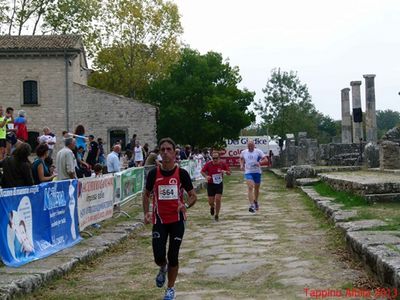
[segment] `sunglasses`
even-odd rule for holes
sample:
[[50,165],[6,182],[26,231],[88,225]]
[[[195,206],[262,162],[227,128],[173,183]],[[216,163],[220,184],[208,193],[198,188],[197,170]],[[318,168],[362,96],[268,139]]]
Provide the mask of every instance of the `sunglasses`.
[[211,159],[216,160],[220,159],[218,158],[220,157],[214,157]]

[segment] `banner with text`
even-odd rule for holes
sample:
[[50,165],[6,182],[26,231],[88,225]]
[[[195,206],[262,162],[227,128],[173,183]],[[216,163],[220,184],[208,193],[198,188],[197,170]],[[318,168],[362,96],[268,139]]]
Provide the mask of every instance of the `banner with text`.
[[240,166],[240,154],[243,150],[247,149],[247,143],[250,138],[254,141],[256,148],[260,149],[268,156],[270,149],[274,155],[279,155],[279,146],[275,141],[271,140],[269,136],[240,136],[238,140],[233,140],[229,139],[225,140],[226,144],[225,149],[220,151],[221,159],[231,166]]
[[17,267],[27,263],[50,255],[61,250],[74,245],[81,240],[78,228],[77,197],[77,192],[78,180],[70,180],[45,183],[29,187],[25,187],[5,189],[0,189],[0,254],[3,261],[7,266]]
[[143,192],[144,176],[144,168],[142,167],[137,168],[133,167],[135,168],[130,168],[121,172],[120,181],[120,202],[124,202],[135,196]]
[[80,231],[81,231],[88,226],[112,217],[113,213],[113,204],[114,182],[113,174],[111,174],[95,178],[85,178],[79,180],[81,185],[80,193],[78,196],[78,205],[79,227]]

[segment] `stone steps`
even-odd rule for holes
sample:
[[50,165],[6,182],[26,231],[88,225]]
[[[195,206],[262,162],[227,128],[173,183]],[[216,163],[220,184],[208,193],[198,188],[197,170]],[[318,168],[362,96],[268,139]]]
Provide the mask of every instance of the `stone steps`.
[[363,196],[366,198],[369,203],[388,202],[400,202],[400,193],[385,193],[381,194],[367,194]]
[[351,252],[360,258],[365,266],[373,272],[382,284],[390,286],[394,288],[400,288],[400,235],[398,231],[377,231],[373,229],[380,226],[387,225],[386,222],[379,220],[366,220],[348,221],[357,215],[357,211],[350,210],[345,210],[337,204],[332,203],[332,199],[320,196],[310,187],[300,187],[330,219],[332,219],[336,226],[344,232],[346,243]]
[[[329,185],[336,190],[346,191],[350,192],[366,197],[367,195],[382,194],[395,194],[400,193],[400,180],[396,179],[392,180],[377,182],[372,182],[369,180],[365,180],[365,181],[357,179],[340,178],[327,174],[321,175],[321,179]],[[376,174],[377,179],[379,179],[379,174]]]

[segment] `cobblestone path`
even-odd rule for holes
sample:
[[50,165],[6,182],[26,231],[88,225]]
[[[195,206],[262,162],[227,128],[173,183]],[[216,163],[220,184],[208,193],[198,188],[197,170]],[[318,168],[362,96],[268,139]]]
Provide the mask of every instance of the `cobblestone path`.
[[[325,220],[314,216],[307,203],[312,203],[297,190],[289,190],[284,187],[284,182],[270,174],[265,174],[261,185],[260,210],[255,214],[249,213],[245,184],[240,173],[236,172],[225,183],[222,209],[219,223],[210,216],[205,193],[199,195],[198,204],[189,210],[189,217],[180,256],[180,272],[176,285],[178,299],[308,299],[305,290],[334,290],[357,286],[357,282],[368,281],[365,272],[343,258],[336,248],[333,240],[338,237],[330,229]],[[163,289],[155,288],[154,279],[157,269],[153,262],[150,241],[150,225],[134,238],[129,240],[113,252],[86,267],[81,267],[67,278],[56,282],[33,296],[42,299],[78,299],[82,296],[86,299],[162,299]]]

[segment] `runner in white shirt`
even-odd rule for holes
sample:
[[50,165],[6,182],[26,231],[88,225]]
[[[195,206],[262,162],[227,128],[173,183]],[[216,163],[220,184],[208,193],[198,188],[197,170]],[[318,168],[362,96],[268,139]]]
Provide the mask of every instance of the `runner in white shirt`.
[[259,193],[259,189],[261,181],[261,175],[262,171],[260,167],[261,163],[267,162],[267,156],[260,150],[255,148],[254,141],[249,139],[247,146],[249,148],[241,152],[240,157],[240,166],[241,170],[244,170],[244,177],[246,181],[248,189],[248,199],[250,203],[249,212],[254,213],[259,209],[258,199]]

